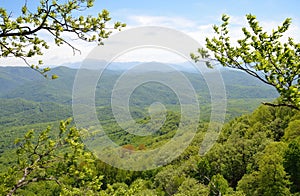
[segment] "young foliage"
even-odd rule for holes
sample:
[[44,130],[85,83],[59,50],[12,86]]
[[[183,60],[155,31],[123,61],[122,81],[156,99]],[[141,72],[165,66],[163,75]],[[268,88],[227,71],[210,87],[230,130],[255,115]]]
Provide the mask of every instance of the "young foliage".
[[292,182],[291,191],[294,192],[300,192],[300,137],[296,138],[298,139],[295,139],[288,144],[288,147],[284,155],[284,165],[283,163],[286,172],[290,175],[290,181]]
[[283,166],[283,153],[286,148],[286,144],[279,142],[271,142],[265,149],[262,155],[258,157],[258,171],[255,171],[250,174],[247,174],[239,181],[237,189],[242,191],[248,195],[263,195],[267,196],[272,195],[290,195],[289,187],[290,183],[286,172]]
[[[81,40],[89,42],[97,42],[98,44],[102,44],[102,40],[108,37],[111,33],[111,29],[107,27],[107,23],[111,20],[108,10],[104,10],[95,17],[93,16],[75,16],[80,12],[92,7],[94,3],[94,0],[73,0],[61,2],[56,0],[41,0],[39,5],[35,11],[29,9],[25,0],[25,5],[21,8],[22,14],[19,16],[13,16],[4,8],[0,6],[0,58],[11,57],[15,57],[23,59],[28,66],[47,77],[47,72],[51,69],[47,68],[39,68],[44,63],[40,60],[34,65],[29,64],[27,59],[38,55],[43,55],[43,50],[50,48],[45,39],[38,35],[39,32],[43,32],[52,37],[57,46],[65,44],[72,48],[74,54],[80,51],[67,40],[62,34],[67,32],[69,36],[74,36]],[[125,27],[125,24],[116,21],[113,28],[120,30],[120,28]],[[57,78],[56,74],[51,76],[52,79]]]
[[79,130],[73,127],[69,127],[71,120],[67,120],[65,121],[61,121],[59,134],[54,138],[49,136],[52,135],[50,127],[38,134],[38,137],[36,138],[33,130],[28,131],[25,135],[23,139],[15,141],[18,146],[17,153],[18,157],[17,164],[8,169],[8,171],[0,177],[1,186],[0,187],[1,194],[13,195],[23,188],[31,185],[31,184],[43,181],[52,181],[56,183],[60,190],[61,194],[66,195],[73,195],[92,194],[96,191],[100,190],[103,176],[97,175],[95,168],[95,160],[92,154],[84,149],[84,145],[80,139]]
[[215,26],[213,27],[216,37],[211,38],[206,38],[206,46],[214,55],[214,59],[210,58],[208,51],[201,49],[198,50],[199,55],[191,54],[191,57],[196,61],[200,61],[201,57],[207,62],[208,66],[212,66],[212,61],[216,61],[225,67],[241,70],[267,84],[272,86],[278,91],[281,96],[277,104],[269,103],[264,103],[273,106],[287,106],[295,109],[300,110],[300,43],[295,43],[292,38],[288,38],[287,42],[280,41],[283,35],[288,30],[292,20],[288,17],[281,26],[269,33],[263,30],[259,23],[254,15],[248,14],[246,16],[250,29],[245,27],[242,30],[244,35],[243,39],[238,40],[236,44],[233,44],[229,35],[229,17],[223,14],[222,19],[223,23],[219,26]]
[[209,184],[209,196],[213,196],[224,195],[229,191],[229,186],[227,181],[226,180],[222,175],[218,174],[217,174],[213,176]]

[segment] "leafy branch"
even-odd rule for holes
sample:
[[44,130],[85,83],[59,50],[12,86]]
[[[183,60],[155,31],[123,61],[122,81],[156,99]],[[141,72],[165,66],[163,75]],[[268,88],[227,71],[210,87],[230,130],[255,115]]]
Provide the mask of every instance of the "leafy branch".
[[211,62],[217,62],[225,67],[241,70],[254,77],[266,84],[274,87],[280,95],[277,103],[263,103],[270,106],[284,106],[299,110],[300,110],[300,43],[295,43],[292,38],[288,38],[288,42],[284,43],[280,40],[288,29],[291,23],[291,19],[287,18],[282,25],[275,29],[270,33],[264,31],[254,15],[248,14],[246,16],[250,29],[242,28],[244,38],[237,41],[237,44],[233,45],[229,33],[228,24],[229,26],[229,17],[223,14],[222,19],[223,23],[219,26],[212,26],[217,37],[210,38],[206,38],[206,45],[207,49],[213,52],[214,58],[211,58],[207,51],[203,49],[198,49],[198,55],[191,54],[191,58],[195,60],[196,62],[202,60],[206,62],[208,66],[211,66]]
[[[84,149],[84,144],[81,142],[79,130],[73,127],[69,128],[70,120],[61,121],[58,135],[54,137],[50,127],[43,131],[39,134],[37,140],[34,139],[36,135],[32,129],[26,133],[23,139],[16,140],[16,144],[19,146],[17,150],[18,159],[17,164],[9,169],[7,173],[0,179],[6,188],[5,194],[11,196],[24,187],[36,182],[47,181],[54,181],[62,190],[62,192],[75,193],[84,193],[90,191],[99,191],[102,185],[101,180],[104,178],[95,173],[95,159],[92,154]],[[72,181],[69,179],[75,179]]]
[[[35,12],[31,12],[28,8],[26,2],[22,9],[22,14],[16,18],[12,18],[12,14],[8,14],[6,10],[0,7],[0,58],[11,57],[21,58],[28,66],[42,74],[43,76],[47,77],[47,72],[51,70],[48,68],[39,68],[43,63],[40,59],[36,65],[29,63],[27,59],[35,56],[39,56],[43,55],[43,50],[50,48],[46,41],[38,36],[38,32],[44,32],[52,38],[57,46],[64,44],[68,45],[73,50],[73,54],[80,51],[65,38],[61,33],[68,33],[76,37],[81,40],[88,42],[95,42],[99,44],[103,44],[103,39],[108,38],[113,29],[119,30],[127,25],[116,21],[113,28],[107,27],[107,23],[111,20],[108,10],[104,10],[95,17],[89,15],[85,17],[83,16],[74,17],[75,13],[91,8],[94,4],[94,0],[72,0],[65,3],[59,3],[55,0],[41,0],[40,3]],[[51,76],[54,79],[58,76]]]

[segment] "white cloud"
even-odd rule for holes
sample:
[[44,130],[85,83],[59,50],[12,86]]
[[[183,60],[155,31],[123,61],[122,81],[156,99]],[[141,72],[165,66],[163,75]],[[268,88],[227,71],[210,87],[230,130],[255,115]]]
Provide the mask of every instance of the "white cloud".
[[171,63],[180,63],[185,62],[188,60],[177,54],[166,49],[160,48],[152,48],[148,47],[150,48],[143,48],[134,50],[130,50],[130,51],[120,56],[116,59],[113,61],[118,62],[152,62]]
[[[37,56],[30,58],[26,59],[29,64],[37,64],[38,60],[43,60],[44,66],[56,66],[67,63],[79,62],[83,60],[92,49],[98,45],[95,43],[89,43],[79,40],[75,40],[75,39],[74,35],[70,35],[66,36],[66,40],[76,48],[80,50],[80,52],[76,51],[74,56],[74,54],[72,48],[66,44],[60,45],[62,46],[57,46],[54,42],[52,37],[51,37],[47,34],[43,32],[38,35],[47,42],[50,48],[48,50],[44,49],[43,48],[43,53],[45,53],[41,56]],[[8,57],[10,58],[0,58],[0,66],[27,66],[25,63],[22,59],[13,57]]]
[[[131,21],[128,28],[151,25],[168,27],[176,29],[185,33],[200,43],[200,45],[205,46],[205,38],[207,37],[211,38],[214,36],[213,27],[214,23],[198,24],[194,21],[184,18],[163,17],[159,16],[158,17],[141,15],[141,16],[134,15],[129,17]],[[149,61],[157,59],[164,62],[176,62],[180,60],[174,56],[176,55],[167,55],[167,53],[164,53],[149,49],[150,50],[137,50],[123,55],[116,61]],[[231,40],[235,42],[243,37],[242,27],[248,27],[247,21],[245,16],[231,16],[230,23],[229,27]],[[268,32],[273,28],[281,24],[281,21],[262,21],[261,24]],[[299,37],[297,33],[295,33],[298,28],[294,25],[288,33],[287,32],[288,36]],[[218,24],[221,24],[221,20],[220,20]]]
[[160,16],[156,16],[138,15],[134,15],[127,17],[130,23],[133,23],[134,26],[161,26],[178,29],[187,28],[192,28],[196,26],[196,24],[194,21],[187,19],[183,17],[174,17]]
[[[212,28],[215,23],[215,20],[208,21],[200,24],[198,21],[194,21],[184,17],[155,16],[141,15],[132,15],[126,17],[127,28],[143,26],[159,26],[172,28],[183,32],[195,39],[203,46],[205,46],[205,37],[213,38],[214,34]],[[47,40],[50,46],[50,49],[44,51],[44,56],[40,58],[36,57],[29,60],[32,64],[38,61],[36,60],[42,59],[46,65],[57,65],[82,61],[96,45],[76,40],[72,40],[76,37],[69,36],[70,42],[77,48],[81,50],[81,55],[78,53],[74,56],[71,48],[66,45],[59,47],[57,47],[49,37],[45,33],[40,35]],[[231,16],[229,30],[233,42],[243,37],[242,27],[248,26],[245,16]],[[145,51],[135,51],[134,53],[125,55],[118,60],[128,61],[135,60],[133,56],[138,54],[143,59],[155,58],[162,59],[163,55],[156,51],[147,50]],[[296,22],[292,24],[286,35],[282,40],[286,41],[288,37],[294,37],[296,42],[300,42],[300,25]],[[0,66],[4,66],[19,65],[17,66],[26,65],[20,59],[10,58],[0,58]],[[283,21],[270,20],[260,21],[260,23],[266,31],[271,32],[271,30],[282,24]],[[169,62],[173,60],[172,55],[164,55],[169,57],[163,60]],[[218,25],[222,23],[221,18],[217,24]],[[174,55],[174,61],[176,59]]]

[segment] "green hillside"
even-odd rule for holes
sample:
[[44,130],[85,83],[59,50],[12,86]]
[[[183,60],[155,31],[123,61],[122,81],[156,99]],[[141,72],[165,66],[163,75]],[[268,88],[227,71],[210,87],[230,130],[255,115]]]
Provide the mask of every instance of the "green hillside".
[[[42,102],[55,102],[65,104],[70,104],[71,102],[72,91],[74,79],[77,70],[64,67],[58,67],[53,69],[50,74],[52,73],[61,76],[55,80],[46,80],[37,73],[28,68],[20,67],[16,67],[12,68],[8,67],[2,67],[0,70],[0,80],[2,80],[0,91],[0,97],[5,98],[20,98],[33,101]],[[227,91],[228,98],[236,99],[241,98],[274,98],[278,96],[276,92],[271,88],[241,72],[225,70],[221,71]],[[98,83],[96,94],[96,98],[100,100],[98,103],[103,105],[103,102],[108,100],[103,98],[107,97],[115,82],[122,73],[118,71],[105,71]],[[193,73],[183,72],[190,81],[197,92],[203,97],[208,98],[209,94],[205,81],[201,75],[197,73]],[[158,88],[151,86],[142,86],[139,90],[138,96],[142,97],[144,98],[139,101],[139,97],[135,97],[135,99],[140,102],[149,95],[145,94],[149,90],[154,90]],[[170,99],[174,102],[174,97],[164,93],[165,92],[158,93],[166,97],[163,99]],[[172,73],[168,73],[169,77],[172,78]],[[167,88],[161,88],[164,92]],[[89,72],[94,73],[91,69]]]
[[51,102],[47,102],[41,103],[30,101],[18,98],[6,99],[1,98],[0,101],[0,123],[1,127],[20,126],[31,124],[47,122],[55,121],[60,119],[64,119],[71,116],[71,109],[69,106]]
[[[261,106],[251,114],[243,115],[225,124],[216,143],[205,156],[199,156],[199,147],[206,133],[208,123],[200,123],[197,133],[192,142],[181,155],[166,166],[147,171],[128,171],[115,168],[95,158],[86,163],[81,159],[77,160],[75,164],[81,165],[92,164],[88,167],[93,171],[94,176],[103,176],[101,187],[95,190],[98,195],[133,195],[133,193],[140,195],[215,195],[215,191],[228,195],[264,195],[267,189],[270,195],[296,195],[300,192],[299,175],[300,148],[299,131],[300,113],[287,108],[276,108]],[[109,130],[113,131],[109,135],[114,141],[123,146],[123,156],[128,156],[132,153],[159,147],[166,144],[175,133],[179,119],[177,115],[169,113],[167,122],[161,130],[167,132],[149,137],[133,137],[112,125]],[[27,195],[38,194],[42,191],[46,196],[64,192],[56,182],[43,182],[33,183],[18,191],[18,194]],[[0,162],[0,168],[5,175],[6,169],[16,164],[15,150],[8,149],[1,153]],[[79,177],[61,174],[59,180],[66,180],[74,188]],[[38,124],[20,128],[26,129],[33,128],[40,130],[38,126],[47,126],[44,124]],[[97,138],[91,138],[88,145],[99,145]],[[148,160],[141,160],[140,164],[146,164],[152,161],[150,156]],[[59,165],[49,165],[54,168],[64,168],[63,162]],[[94,182],[95,178],[86,178],[86,182]],[[148,119],[141,119],[140,123],[146,123]],[[52,125],[56,133],[57,125]],[[1,188],[5,188],[5,184],[0,184]],[[11,129],[14,134],[17,129]],[[266,180],[266,178],[274,181]]]
[[[210,95],[205,81],[200,74],[184,72],[198,94],[201,113],[200,122],[187,121],[184,127],[185,132],[194,126],[198,127],[197,132],[192,142],[182,154],[165,167],[143,172],[126,171],[117,169],[93,157],[88,164],[95,169],[93,175],[103,176],[102,185],[98,191],[100,195],[111,195],[112,193],[122,195],[129,195],[134,187],[140,187],[134,191],[140,195],[196,195],[206,195],[215,190],[211,187],[213,182],[224,183],[224,191],[230,195],[238,194],[240,190],[251,193],[256,188],[254,183],[248,188],[244,186],[249,177],[256,179],[256,173],[263,172],[262,165],[258,162],[260,158],[269,156],[268,146],[275,145],[276,142],[283,142],[286,146],[296,136],[289,127],[298,122],[299,114],[289,109],[275,109],[264,106],[254,110],[264,101],[272,101],[277,97],[277,93],[272,89],[240,72],[233,72],[222,70],[228,100],[227,104],[226,124],[217,143],[209,153],[201,158],[198,153],[200,145],[204,138],[210,119]],[[74,78],[77,70],[64,67],[53,68],[52,72],[61,76],[56,80],[49,80],[31,72],[26,68],[0,68],[0,78],[3,82],[0,91],[0,182],[0,192],[6,185],[3,180],[10,181],[4,177],[8,168],[18,166],[18,156],[15,149],[22,147],[14,141],[24,136],[28,130],[35,130],[33,139],[26,139],[27,142],[33,140],[32,146],[36,145],[38,136],[45,128],[52,127],[48,137],[54,139],[59,131],[58,125],[60,120],[65,119],[72,116],[72,91]],[[154,82],[145,83],[136,88],[132,94],[129,102],[131,114],[136,123],[140,125],[140,132],[151,132],[152,134],[144,136],[129,134],[130,131],[134,131],[129,122],[124,130],[113,117],[110,101],[113,86],[123,72],[107,69],[99,81],[95,93],[96,109],[99,121],[105,134],[116,144],[123,147],[122,156],[129,156],[132,152],[153,149],[164,146],[170,142],[176,133],[181,119],[179,101],[175,93],[167,86]],[[20,190],[18,194],[25,195],[40,194],[41,189],[45,195],[55,195],[62,191],[60,186],[53,182],[38,182]],[[155,102],[161,102],[166,108],[166,119],[161,127],[156,129],[160,121],[154,121],[154,124],[149,124],[150,118],[148,111],[149,106]],[[104,134],[94,127],[87,127],[91,134],[79,139],[90,147],[102,149],[100,141]],[[75,182],[77,177],[62,176],[61,180],[67,180],[73,188],[77,186]],[[63,163],[56,165],[49,164],[50,167],[64,168]],[[69,152],[67,147],[56,153],[61,154]],[[80,159],[78,170],[85,164],[84,159]],[[168,72],[170,82],[175,77],[174,73]],[[297,181],[290,180],[293,185],[297,190]],[[149,160],[145,159],[142,163],[151,163],[151,156]],[[285,167],[281,160],[278,166]],[[138,74],[157,74],[154,72]],[[90,73],[94,70],[85,70]],[[262,183],[258,186],[265,187]]]
[[[64,67],[58,67],[51,70],[52,73],[61,76],[55,80],[46,79],[37,73],[26,67],[0,67],[0,80],[2,81],[0,91],[0,134],[6,132],[5,135],[11,137],[10,141],[14,141],[15,135],[7,133],[9,128],[16,130],[23,130],[23,127],[40,123],[50,123],[73,116],[71,107],[73,83],[77,70]],[[235,117],[252,111],[259,106],[262,101],[268,101],[273,99],[278,95],[275,91],[250,77],[240,72],[228,71],[221,71],[226,87],[228,99],[227,121]],[[135,89],[130,98],[130,103],[131,115],[138,121],[148,117],[147,109],[153,102],[160,102],[166,106],[167,110],[175,112],[179,112],[179,101],[175,93],[167,86],[157,83],[150,82],[142,85]],[[123,72],[106,69],[98,83],[96,91],[96,102],[98,117],[101,123],[104,123],[110,133],[116,132],[109,128],[115,123],[110,104],[110,98],[114,84]],[[200,74],[184,72],[198,94],[199,98],[202,120],[208,121],[210,117],[210,95],[205,81]],[[170,80],[175,77],[172,72],[167,73]],[[121,138],[120,141],[127,141],[128,139]],[[93,69],[85,71],[93,73]],[[157,74],[156,73],[139,73],[142,74]]]

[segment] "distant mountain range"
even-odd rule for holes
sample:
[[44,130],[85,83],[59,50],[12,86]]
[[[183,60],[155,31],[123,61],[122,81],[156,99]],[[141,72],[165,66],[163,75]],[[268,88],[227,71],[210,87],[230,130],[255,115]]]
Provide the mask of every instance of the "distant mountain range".
[[[138,65],[149,65],[154,64],[159,62],[156,62],[127,62],[110,62],[95,60],[89,59],[91,60],[86,60],[82,62],[80,62],[66,63],[59,66],[53,66],[53,68],[56,67],[67,67],[73,69],[79,69],[83,67],[89,67],[89,69],[99,69],[99,67],[104,67],[109,70],[116,71],[120,71],[129,70],[134,67]],[[200,68],[195,68],[195,65],[190,62],[186,61],[187,62],[175,63],[159,63],[161,64],[169,66],[176,70],[177,70],[190,73],[196,73],[200,70],[197,69],[201,69],[202,72],[206,70],[207,70],[204,64],[200,64]],[[153,68],[151,66],[147,69],[143,69],[146,71],[152,70],[153,72]],[[216,68],[221,69],[224,67],[219,66]]]
[[[59,75],[59,78],[55,80],[46,79],[36,72],[26,67],[0,67],[0,98],[19,98],[39,102],[54,102],[62,104],[70,104],[71,102],[73,84],[77,69],[65,67],[56,67],[51,70],[51,73]],[[224,81],[228,98],[276,98],[278,95],[275,90],[243,72],[225,69],[220,70]],[[101,95],[103,91],[108,91],[113,88],[114,84],[120,75],[128,69],[118,69],[118,65],[112,69],[108,69],[103,72],[102,79],[98,84],[98,89],[102,89],[99,95]],[[197,73],[181,71],[191,82],[198,93],[205,94],[209,93],[206,84],[201,74]],[[119,67],[126,65],[128,67],[138,63],[137,62],[120,64]],[[155,74],[153,69],[149,69],[147,73],[152,72]],[[146,87],[148,92],[152,85]],[[169,72],[170,77],[175,73]],[[93,73],[96,71],[90,70],[86,70]],[[148,67],[152,67],[150,63]],[[160,70],[156,70],[158,73]]]
[[[56,74],[60,77],[54,80],[46,79],[38,73],[27,67],[0,67],[0,112],[4,115],[0,115],[0,125],[24,125],[34,123],[51,121],[63,119],[72,115],[72,108],[71,110],[73,85],[78,69],[63,67],[56,67],[51,70],[51,74]],[[228,119],[253,110],[263,101],[268,100],[272,100],[278,96],[277,92],[272,88],[240,71],[221,69],[220,71],[224,80],[228,102]],[[140,85],[135,89],[130,98],[130,107],[145,109],[155,102],[160,102],[166,105],[179,105],[178,96],[168,87],[158,83],[151,82]],[[96,88],[95,93],[96,106],[102,109],[102,113],[107,113],[104,118],[108,120],[111,116],[110,106],[112,90],[119,77],[129,69],[115,69],[106,69],[103,73]],[[190,82],[198,95],[201,106],[204,110],[204,114],[209,118],[209,114],[210,94],[206,83],[202,75],[198,73],[181,71]],[[170,81],[176,82],[176,71],[164,73],[160,70],[148,69],[140,73],[134,72],[132,74],[140,75],[147,74],[167,74]],[[98,74],[94,69],[85,70],[87,74]],[[138,111],[136,115],[141,116]],[[151,67],[151,63],[146,65]]]

